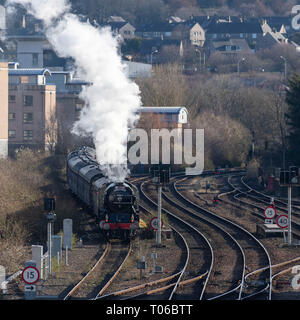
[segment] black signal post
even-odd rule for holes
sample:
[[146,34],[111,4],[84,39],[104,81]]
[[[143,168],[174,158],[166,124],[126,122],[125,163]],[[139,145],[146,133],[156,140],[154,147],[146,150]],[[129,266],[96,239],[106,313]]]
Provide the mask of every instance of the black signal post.
[[159,164],[160,165],[155,165],[150,168],[150,174],[152,178],[152,181],[157,184],[158,190],[158,220],[157,241],[157,246],[160,247],[161,245],[161,212],[162,202],[161,204],[162,195],[161,197],[162,191],[162,186],[168,184],[170,180],[170,167],[169,165],[165,165]]
[[292,237],[291,227],[291,223],[292,217],[291,218],[292,212],[292,205],[291,207],[292,199],[292,187],[299,187],[300,185],[300,178],[299,174],[300,172],[298,167],[294,166],[290,166],[288,170],[281,170],[280,173],[280,186],[283,187],[287,187],[288,189],[288,245],[291,245]]

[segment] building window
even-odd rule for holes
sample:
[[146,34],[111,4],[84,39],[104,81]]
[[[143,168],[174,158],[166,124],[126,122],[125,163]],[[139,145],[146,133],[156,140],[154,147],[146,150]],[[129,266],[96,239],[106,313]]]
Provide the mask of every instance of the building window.
[[14,95],[9,95],[9,100],[8,98],[9,103],[15,103],[16,99],[16,96]]
[[33,113],[24,113],[23,118],[23,122],[25,123],[29,123],[33,122]]
[[11,120],[15,120],[16,118],[16,113],[11,113],[13,112],[9,113],[8,114],[8,119]]
[[257,38],[257,34],[255,33],[253,33],[252,36],[253,39],[256,39]]
[[31,130],[24,130],[23,136],[24,140],[32,140],[33,136],[33,131]]
[[29,81],[28,76],[21,76],[20,79],[20,83],[23,84],[28,84]]
[[217,38],[217,34],[213,34],[213,37],[214,39]]
[[33,106],[33,96],[26,95],[23,97],[24,101],[24,106]]
[[16,130],[8,130],[8,137],[11,138],[15,138],[16,136]]
[[240,38],[243,38],[244,36],[244,34],[242,33],[240,33]]
[[34,67],[38,66],[38,53],[33,53],[32,56],[32,66],[36,66]]

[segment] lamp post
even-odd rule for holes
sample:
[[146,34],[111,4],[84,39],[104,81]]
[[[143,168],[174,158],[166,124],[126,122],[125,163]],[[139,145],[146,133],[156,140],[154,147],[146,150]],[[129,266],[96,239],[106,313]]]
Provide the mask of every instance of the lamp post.
[[200,50],[198,49],[194,50],[199,53],[199,66],[200,66],[199,70],[201,71],[202,67],[201,63],[202,61],[202,55]]
[[247,60],[243,57],[243,58],[238,61],[237,68],[238,75],[240,75],[240,62]]
[[153,51],[151,51],[150,60],[151,65],[152,65],[153,55],[153,54],[158,53],[158,50],[157,49]]
[[284,60],[284,77],[286,80],[287,74],[287,59],[285,57],[281,56],[279,57]]

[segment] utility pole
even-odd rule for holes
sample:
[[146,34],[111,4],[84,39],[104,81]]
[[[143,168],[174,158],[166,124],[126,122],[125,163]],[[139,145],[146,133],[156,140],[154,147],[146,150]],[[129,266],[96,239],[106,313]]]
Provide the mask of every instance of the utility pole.
[[284,60],[284,77],[286,80],[287,76],[287,59],[285,57],[281,56],[279,57]]
[[288,245],[291,245],[292,240],[291,227],[291,220],[292,208],[291,203],[292,191],[292,187],[290,186],[288,186]]
[[238,61],[237,66],[237,72],[239,76],[240,74],[240,62],[247,60],[243,57],[242,59]]
[[158,186],[158,223],[157,240],[157,246],[160,247],[161,245],[161,227],[162,219],[161,215],[162,203],[161,198],[162,200],[162,186],[160,183]]
[[53,228],[53,224],[56,218],[56,214],[54,213],[55,207],[55,198],[44,198],[44,210],[49,212],[46,214],[47,224],[47,236],[48,256],[48,275],[51,275],[52,271],[51,261],[52,259],[52,238]]

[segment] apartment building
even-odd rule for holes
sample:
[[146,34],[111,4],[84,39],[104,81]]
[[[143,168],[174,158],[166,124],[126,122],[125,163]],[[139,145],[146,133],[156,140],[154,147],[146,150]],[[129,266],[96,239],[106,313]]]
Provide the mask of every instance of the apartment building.
[[79,97],[83,87],[91,85],[91,83],[74,77],[73,72],[69,71],[57,70],[52,70],[50,75],[46,75],[46,81],[47,85],[56,85],[56,112],[58,128],[58,142],[61,148],[70,148],[75,145],[79,145],[83,143],[82,138],[78,137],[72,133],[72,128],[75,122],[79,119],[80,113],[84,106],[84,101]]
[[9,153],[21,147],[28,147],[36,149],[49,150],[53,149],[57,141],[56,101],[56,87],[53,85],[46,85],[46,76],[52,73],[47,69],[19,69],[15,68],[8,71],[9,77],[8,108],[8,137]]

